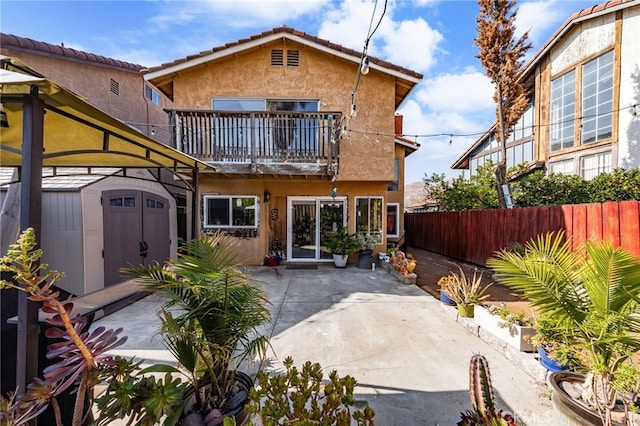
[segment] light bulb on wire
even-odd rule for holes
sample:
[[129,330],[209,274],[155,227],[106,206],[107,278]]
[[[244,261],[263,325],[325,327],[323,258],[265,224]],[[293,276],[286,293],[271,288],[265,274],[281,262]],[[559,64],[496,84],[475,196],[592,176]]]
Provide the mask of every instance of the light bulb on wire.
[[369,61],[368,57],[365,56],[362,62],[361,69],[361,73],[362,75],[366,75],[368,74],[370,70]]

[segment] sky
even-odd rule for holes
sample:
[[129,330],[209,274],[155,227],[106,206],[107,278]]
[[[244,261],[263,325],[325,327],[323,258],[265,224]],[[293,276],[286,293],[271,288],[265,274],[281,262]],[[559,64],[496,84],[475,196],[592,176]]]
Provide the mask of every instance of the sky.
[[[368,34],[380,22],[369,43],[368,54],[423,74],[423,79],[397,110],[404,118],[404,135],[420,143],[421,148],[406,159],[405,183],[417,182],[434,173],[456,178],[462,171],[449,168],[455,161],[495,119],[495,107],[492,100],[493,88],[476,56],[479,50],[475,45],[478,4],[470,0],[320,0],[235,0],[53,1],[1,0],[0,5],[0,32],[7,33],[68,47],[150,67],[182,58],[283,25],[291,27],[361,52]],[[529,30],[528,41],[533,45],[527,56],[532,56],[573,13],[601,2],[597,0],[519,0],[516,24],[519,35]]]

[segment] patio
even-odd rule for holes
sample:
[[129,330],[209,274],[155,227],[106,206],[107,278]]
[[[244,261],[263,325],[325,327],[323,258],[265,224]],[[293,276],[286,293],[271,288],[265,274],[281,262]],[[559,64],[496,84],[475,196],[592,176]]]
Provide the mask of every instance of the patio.
[[[381,268],[374,271],[355,268],[338,269],[330,265],[320,265],[315,269],[290,269],[283,265],[276,268],[260,267],[253,269],[253,276],[267,293],[272,304],[272,323],[265,332],[271,336],[272,351],[263,369],[280,370],[282,360],[290,354],[298,366],[308,360],[320,363],[326,375],[334,368],[341,375],[349,374],[356,378],[359,384],[356,390],[358,407],[367,402],[376,412],[376,423],[382,425],[451,425],[458,421],[460,412],[471,408],[468,392],[468,362],[473,353],[482,353],[489,360],[498,407],[513,413],[528,425],[548,425],[553,423],[546,387],[518,368],[501,353],[468,331],[453,319],[438,300],[416,286],[402,284]],[[114,352],[154,362],[172,360],[156,333],[159,324],[154,313],[162,302],[152,295],[97,321],[92,326],[122,327],[129,340]],[[253,365],[251,373],[255,373],[258,367]],[[524,354],[532,360],[533,354]]]

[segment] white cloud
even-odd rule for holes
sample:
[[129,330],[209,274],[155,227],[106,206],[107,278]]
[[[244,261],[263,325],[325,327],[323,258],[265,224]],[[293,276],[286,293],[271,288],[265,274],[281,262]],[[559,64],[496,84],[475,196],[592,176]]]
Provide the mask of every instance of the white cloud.
[[423,18],[418,18],[414,20],[404,20],[380,30],[385,45],[380,49],[384,54],[384,58],[393,63],[422,72],[429,70],[435,63],[435,57],[438,50],[438,45],[443,39],[443,35],[439,32],[431,27]]
[[248,27],[253,28],[257,26],[268,27],[285,24],[289,21],[305,15],[317,12],[330,3],[330,0],[242,0],[238,1],[226,0],[207,0],[206,3],[212,12],[218,15],[221,14],[228,18],[227,25],[237,28],[244,28]]
[[526,31],[530,31],[529,36],[529,40],[535,46],[541,47],[547,40],[542,37],[547,37],[561,25],[575,10],[577,2],[554,0],[542,0],[519,3],[516,7],[519,7],[516,19],[517,35],[520,36]]
[[494,91],[493,86],[488,78],[482,73],[473,69],[467,69],[463,74],[441,74],[433,78],[420,83],[420,87],[415,94],[415,98],[422,104],[434,111],[476,111],[480,109],[493,108],[493,103],[492,96]]
[[[323,15],[323,20],[318,31],[318,37],[322,38],[355,50],[359,51],[363,50],[369,31],[375,7],[376,13],[374,19],[375,24],[379,21],[382,9],[376,7],[374,1],[364,0],[348,0],[343,2]],[[383,22],[388,21],[390,12],[388,9],[381,25],[389,25]],[[370,45],[369,53],[373,56],[376,56],[375,46]],[[373,37],[375,40],[377,33]]]

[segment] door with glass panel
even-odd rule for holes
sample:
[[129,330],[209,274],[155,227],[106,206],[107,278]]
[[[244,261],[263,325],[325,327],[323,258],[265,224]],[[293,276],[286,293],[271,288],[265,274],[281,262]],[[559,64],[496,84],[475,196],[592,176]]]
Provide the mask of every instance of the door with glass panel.
[[334,231],[339,227],[346,225],[346,198],[316,197],[289,197],[288,234],[287,260],[310,261],[331,260],[332,256],[325,247],[325,243],[328,233]]

